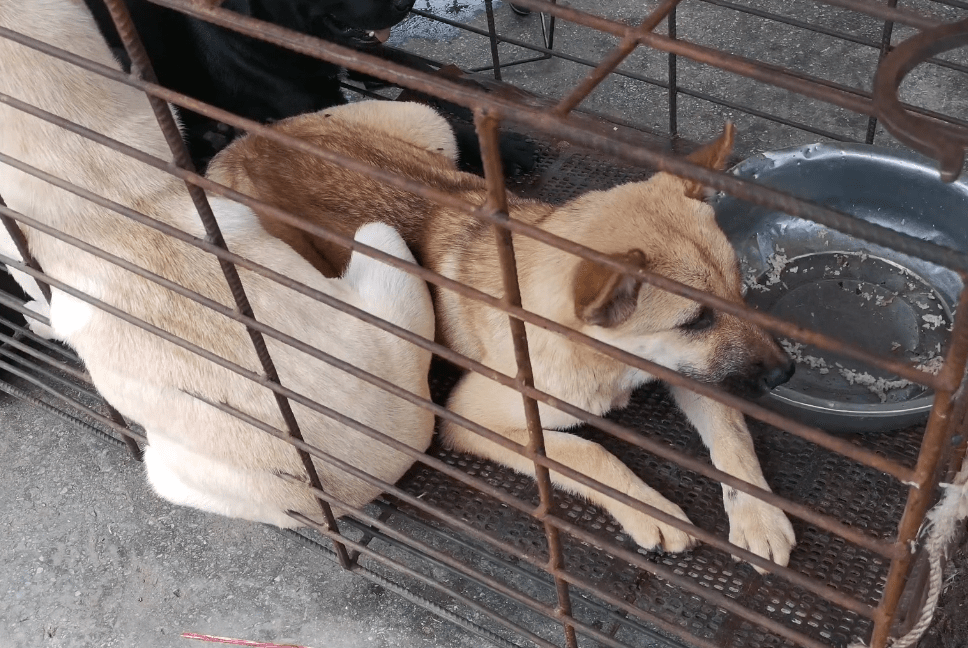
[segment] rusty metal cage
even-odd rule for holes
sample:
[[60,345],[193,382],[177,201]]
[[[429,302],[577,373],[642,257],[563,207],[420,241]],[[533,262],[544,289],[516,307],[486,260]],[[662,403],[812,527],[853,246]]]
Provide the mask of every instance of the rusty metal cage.
[[[514,192],[555,202],[662,170],[946,267],[968,277],[968,255],[875,225],[744,179],[694,166],[677,153],[707,135],[684,126],[693,101],[766,126],[750,149],[818,139],[901,143],[934,157],[948,181],[960,175],[968,139],[968,115],[948,109],[897,100],[903,77],[921,62],[968,84],[968,61],[943,53],[968,42],[967,3],[951,0],[877,4],[860,0],[820,0],[786,12],[766,3],[719,0],[666,0],[645,3],[633,24],[549,0],[517,0],[541,17],[541,39],[530,41],[500,34],[487,0],[485,28],[415,9],[413,20],[437,21],[478,35],[491,60],[465,64],[507,82],[515,69],[554,58],[576,66],[575,83],[552,98],[505,91],[507,85],[466,85],[228,11],[216,0],[151,0],[157,4],[470,109],[479,134],[489,195],[486,204],[472,205],[435,189],[289,137],[158,85],[122,0],[106,0],[136,72],[128,75],[0,26],[0,36],[147,93],[175,159],[162,160],[4,94],[0,101],[168,172],[186,182],[208,236],[203,241],[0,153],[0,161],[217,256],[236,306],[213,303],[179,285],[164,286],[247,326],[262,372],[253,373],[57,280],[33,261],[19,226],[44,232],[156,282],[163,279],[0,204],[2,219],[25,261],[2,255],[0,261],[40,280],[49,299],[50,286],[113,314],[272,390],[289,429],[277,430],[225,404],[210,403],[297,447],[329,522],[285,535],[332,555],[339,562],[498,645],[843,646],[858,638],[880,648],[908,629],[926,589],[915,541],[939,485],[964,458],[967,399],[961,389],[968,355],[968,296],[961,294],[943,370],[936,376],[666,279],[510,218],[498,152],[498,126],[529,133],[541,154],[535,172],[508,182]],[[522,309],[511,234],[535,239],[756,324],[771,332],[848,355],[934,389],[935,399],[929,422],[890,434],[839,436],[788,418],[573,331]],[[535,463],[536,481],[488,461],[437,447],[422,455],[351,419],[343,423],[412,455],[417,464],[399,484],[386,484],[344,463],[339,467],[386,490],[375,505],[336,520],[309,457],[339,461],[303,441],[289,400],[340,417],[281,384],[263,338],[272,336],[491,439],[494,433],[264,325],[248,304],[237,265],[362,318],[436,354],[453,366],[435,365],[430,376],[435,401],[451,387],[458,371],[473,371],[521,393],[531,436],[530,445],[504,444]],[[166,101],[328,160],[465,213],[493,227],[503,266],[504,298],[495,298],[235,192],[196,173]],[[516,375],[506,375],[291,280],[227,250],[206,196],[224,196],[507,313],[519,365]],[[711,467],[698,439],[661,387],[639,389],[628,408],[607,417],[593,415],[534,388],[524,323],[551,330],[676,385],[710,396],[748,415],[771,493]],[[72,351],[38,337],[16,316],[1,322],[0,388],[137,453],[148,438],[105,403],[95,404],[97,389]],[[869,53],[870,68],[821,77],[784,62],[748,58],[734,43],[694,40],[688,24],[704,11],[798,31]],[[586,422],[581,434],[606,446],[659,490],[672,493],[698,526],[687,525],[546,458],[537,407],[540,401]],[[799,543],[787,568],[727,542],[718,483],[762,498],[792,516]],[[561,472],[691,532],[702,544],[681,555],[639,551],[609,516],[584,500],[552,489],[548,470]],[[621,118],[593,100],[597,87],[617,81],[631,81],[664,120]],[[609,37],[601,54],[568,51],[563,28],[594,30]],[[665,75],[650,76],[628,61],[635,56],[659,57]],[[728,91],[745,83],[765,89],[760,104]],[[0,299],[13,312],[37,318],[10,289]],[[767,571],[761,575],[730,554]],[[729,80],[719,86],[707,80],[717,75]]]

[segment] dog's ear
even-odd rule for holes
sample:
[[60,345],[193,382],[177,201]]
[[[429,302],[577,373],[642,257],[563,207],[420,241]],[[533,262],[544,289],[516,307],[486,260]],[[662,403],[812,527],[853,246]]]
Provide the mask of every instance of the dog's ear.
[[[604,267],[588,259],[583,259],[577,268],[574,285],[575,311],[577,317],[588,324],[609,328],[617,326],[629,319],[636,309],[641,281],[622,273]],[[626,253],[612,257],[645,268],[647,258],[641,250],[633,249]]]
[[[695,164],[716,170],[723,170],[733,147],[735,128],[732,122],[727,121],[724,126],[723,133],[715,140],[690,154],[687,159]],[[693,199],[703,200],[711,195],[710,190],[699,183],[688,179],[684,179],[686,186],[686,195]]]

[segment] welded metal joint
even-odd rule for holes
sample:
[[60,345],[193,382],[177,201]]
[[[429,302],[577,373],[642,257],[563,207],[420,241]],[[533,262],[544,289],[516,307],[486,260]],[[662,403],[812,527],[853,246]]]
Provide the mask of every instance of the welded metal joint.
[[942,181],[953,182],[960,175],[968,146],[968,130],[944,123],[905,110],[901,105],[898,93],[901,84],[908,73],[925,60],[936,55],[968,44],[968,19],[924,30],[899,45],[883,59],[875,75],[873,97],[875,114],[891,134],[904,143],[938,161]]
[[621,43],[612,50],[594,70],[566,97],[554,108],[554,113],[559,116],[563,116],[575,108],[611,74],[638,47],[645,35],[650,33],[673,12],[681,0],[665,0],[637,26],[629,29],[622,39]]

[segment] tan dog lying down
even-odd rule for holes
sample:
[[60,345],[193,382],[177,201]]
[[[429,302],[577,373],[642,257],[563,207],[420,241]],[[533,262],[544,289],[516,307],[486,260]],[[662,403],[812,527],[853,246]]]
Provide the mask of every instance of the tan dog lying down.
[[[54,334],[78,350],[100,392],[123,414],[146,427],[149,443],[145,457],[150,482],[163,498],[214,512],[286,526],[298,526],[285,512],[290,509],[319,520],[319,506],[308,487],[281,478],[281,473],[307,478],[294,447],[196,399],[193,395],[226,403],[280,429],[286,429],[271,391],[68,295],[54,289],[51,312]],[[0,151],[200,237],[205,234],[183,184],[168,175],[11,108],[0,105]],[[216,258],[0,163],[0,192],[10,207],[231,307],[235,307]],[[30,249],[49,275],[255,372],[262,372],[245,328],[203,306],[53,238],[27,228]],[[0,90],[168,160],[170,154],[144,95],[0,38]],[[284,243],[268,235],[250,210],[222,199],[212,203],[230,249],[285,275],[431,339],[435,335],[432,305],[425,283],[366,257],[354,255],[342,279],[326,279]],[[254,312],[263,322],[427,398],[430,353],[258,275],[239,270]],[[434,415],[266,336],[283,385],[424,451],[432,436]],[[116,64],[80,0],[0,0],[0,24],[110,66]],[[388,482],[396,481],[413,463],[407,456],[294,402],[294,412],[306,441]],[[365,504],[382,490],[316,460],[324,489],[353,507]],[[384,224],[360,228],[357,239],[403,259],[413,260],[400,235]]]
[[[609,271],[524,236],[514,236],[524,308],[704,382],[720,383],[747,394],[761,394],[792,375],[793,363],[764,331],[740,320]],[[209,177],[346,234],[376,216],[398,228],[422,265],[495,296],[503,294],[492,228],[476,219],[263,139],[248,137],[234,143],[212,162]],[[714,221],[712,209],[699,199],[703,188],[662,172],[651,179],[583,196],[559,208],[509,195],[512,217],[736,302],[742,302],[736,255]],[[479,204],[486,199],[483,179],[455,170],[453,138],[445,121],[430,109],[416,104],[365,101],[279,122],[274,128],[410,177]],[[655,378],[543,329],[527,327],[537,388],[598,415],[626,404],[633,389]],[[505,314],[447,290],[435,292],[438,337],[451,348],[512,376],[517,372]],[[660,495],[602,447],[563,431],[579,421],[543,404],[540,408],[549,457],[684,520],[682,509]],[[673,395],[709,447],[717,468],[767,489],[742,414],[677,387]],[[795,540],[791,525],[781,510],[748,495],[724,486],[732,542],[785,565]],[[528,440],[521,401],[515,392],[472,372],[463,377],[451,396],[447,407],[523,445]],[[640,546],[682,550],[693,541],[686,533],[553,472],[554,483],[583,495],[607,509]],[[325,273],[334,274],[346,265],[348,251],[263,216],[265,228],[285,240]],[[531,461],[446,421],[441,434],[449,446],[495,460],[524,473],[533,473]],[[721,169],[732,145],[731,125],[721,138],[694,156],[694,160]]]

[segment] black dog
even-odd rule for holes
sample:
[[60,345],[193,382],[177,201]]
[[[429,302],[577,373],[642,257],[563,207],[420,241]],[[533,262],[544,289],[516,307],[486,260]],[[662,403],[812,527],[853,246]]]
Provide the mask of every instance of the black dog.
[[[340,84],[341,67],[202,21],[143,0],[125,0],[161,85],[223,109],[263,123],[346,103]],[[224,8],[336,43],[379,54],[382,46],[375,33],[397,24],[407,16],[415,0],[223,0]],[[183,107],[180,111],[190,152],[200,170],[231,138],[231,130]],[[504,136],[501,148],[507,172],[512,175],[533,168],[533,148],[522,137]],[[102,0],[85,0],[109,46],[115,51],[124,66],[129,67],[120,38]],[[472,129],[464,125],[457,129],[461,156],[470,171],[480,167],[480,150]]]

